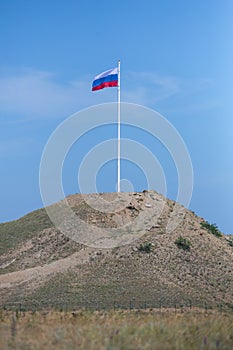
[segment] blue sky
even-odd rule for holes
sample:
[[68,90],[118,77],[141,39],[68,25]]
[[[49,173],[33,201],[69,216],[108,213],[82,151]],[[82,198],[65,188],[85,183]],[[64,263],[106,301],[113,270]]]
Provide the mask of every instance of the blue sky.
[[[121,93],[123,101],[140,104],[156,110],[171,122],[185,141],[192,160],[194,172],[194,188],[190,209],[212,223],[216,223],[224,233],[233,233],[232,207],[233,189],[233,174],[232,155],[233,143],[232,92],[233,54],[232,29],[233,2],[229,0],[186,1],[182,0],[144,1],[73,1],[40,1],[0,1],[0,117],[1,203],[0,222],[12,220],[42,206],[39,187],[39,167],[43,149],[50,135],[61,122],[77,111],[101,103],[116,101],[116,89],[112,88],[92,93],[91,86],[93,77],[105,70],[116,67],[117,59],[121,59]],[[79,192],[76,178],[76,170],[86,152],[97,143],[114,136],[115,129],[111,128],[90,133],[68,156],[64,169],[64,186],[66,194]],[[168,183],[168,196],[175,199],[177,182],[174,165],[160,145],[142,132],[125,127],[122,132],[125,137],[129,137],[150,147],[154,141],[153,151],[164,167]],[[114,191],[116,185],[111,181],[116,165],[109,163],[99,172],[98,189],[102,191]],[[122,171],[125,178],[129,178],[137,191],[146,187],[145,177],[133,164],[123,165]]]

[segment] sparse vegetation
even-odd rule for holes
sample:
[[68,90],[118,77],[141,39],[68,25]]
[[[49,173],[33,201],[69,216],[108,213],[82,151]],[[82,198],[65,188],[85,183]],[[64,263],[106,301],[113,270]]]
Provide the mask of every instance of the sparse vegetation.
[[[227,241],[230,236],[224,236],[216,242],[216,237],[200,227],[200,223],[204,219],[196,218],[186,209],[182,224],[169,235],[165,229],[169,219],[169,206],[165,205],[164,209],[156,223],[150,221],[151,229],[144,232],[139,241],[112,249],[104,249],[99,256],[99,249],[83,246],[77,242],[70,240],[55,228],[49,220],[45,210],[36,211],[17,221],[0,225],[0,260],[0,306],[10,310],[20,305],[19,311],[48,309],[61,310],[76,310],[82,308],[89,310],[115,309],[119,308],[123,309],[130,308],[131,300],[133,307],[146,309],[163,307],[168,308],[192,304],[192,307],[205,307],[218,308],[219,302],[224,310],[232,307],[232,249]],[[80,202],[82,216],[95,227],[103,224],[107,227],[114,227],[113,222],[126,223],[135,220],[131,210],[121,211],[115,216],[105,213],[100,214],[88,206],[83,204],[81,196],[72,197],[71,207],[76,206],[77,214]],[[133,205],[147,203],[147,196],[142,195],[130,196]],[[177,245],[174,241],[180,236]],[[105,198],[110,198],[108,193]]]
[[141,244],[140,245],[138,248],[139,251],[142,252],[146,253],[150,253],[152,248],[152,244],[150,242],[146,242]]
[[227,241],[228,245],[232,247],[233,247],[233,239],[228,238]]
[[23,243],[27,239],[32,238],[36,233],[41,231],[44,229],[54,227],[44,208],[39,210],[32,212],[17,220],[5,223],[0,223],[0,254],[6,253],[6,251],[15,247],[19,244]]
[[203,221],[205,222],[201,222],[201,227],[208,230],[209,232],[217,237],[222,237],[222,233],[219,230],[216,224],[211,224],[207,221]]
[[181,236],[180,236],[176,239],[175,244],[176,244],[178,248],[189,251],[191,247],[191,242],[185,238]]

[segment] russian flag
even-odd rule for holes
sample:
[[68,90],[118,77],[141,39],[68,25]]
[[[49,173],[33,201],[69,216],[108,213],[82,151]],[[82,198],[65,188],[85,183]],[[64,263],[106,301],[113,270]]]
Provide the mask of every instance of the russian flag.
[[94,91],[102,89],[106,87],[117,87],[118,85],[118,68],[114,68],[114,69],[109,70],[102,73],[96,76],[92,84],[92,91]]

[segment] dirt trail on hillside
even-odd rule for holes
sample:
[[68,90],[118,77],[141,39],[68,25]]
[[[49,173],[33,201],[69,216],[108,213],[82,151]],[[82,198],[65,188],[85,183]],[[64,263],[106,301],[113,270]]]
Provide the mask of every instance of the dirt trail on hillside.
[[65,272],[67,270],[77,265],[84,264],[89,262],[89,254],[94,250],[90,248],[87,248],[73,254],[68,257],[58,260],[52,262],[52,263],[23,270],[17,271],[3,275],[0,275],[0,289],[11,288],[15,287],[15,285],[22,283],[29,282],[37,280],[40,282],[44,282],[47,277],[52,274]]

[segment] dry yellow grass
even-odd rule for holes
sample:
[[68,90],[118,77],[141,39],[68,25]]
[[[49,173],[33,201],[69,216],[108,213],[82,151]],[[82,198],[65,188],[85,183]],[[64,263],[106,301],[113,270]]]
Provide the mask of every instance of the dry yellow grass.
[[191,312],[176,313],[172,310],[165,309],[161,311],[157,310],[144,311],[140,310],[124,311],[106,311],[90,312],[86,311],[68,312],[57,312],[53,311],[17,313],[3,311],[0,315],[0,348],[5,350],[12,349],[26,350],[33,349],[43,350],[64,349],[112,350],[143,349],[164,350],[175,349],[179,350],[212,349],[231,350],[233,346],[233,315],[211,311],[206,312],[198,309]]

